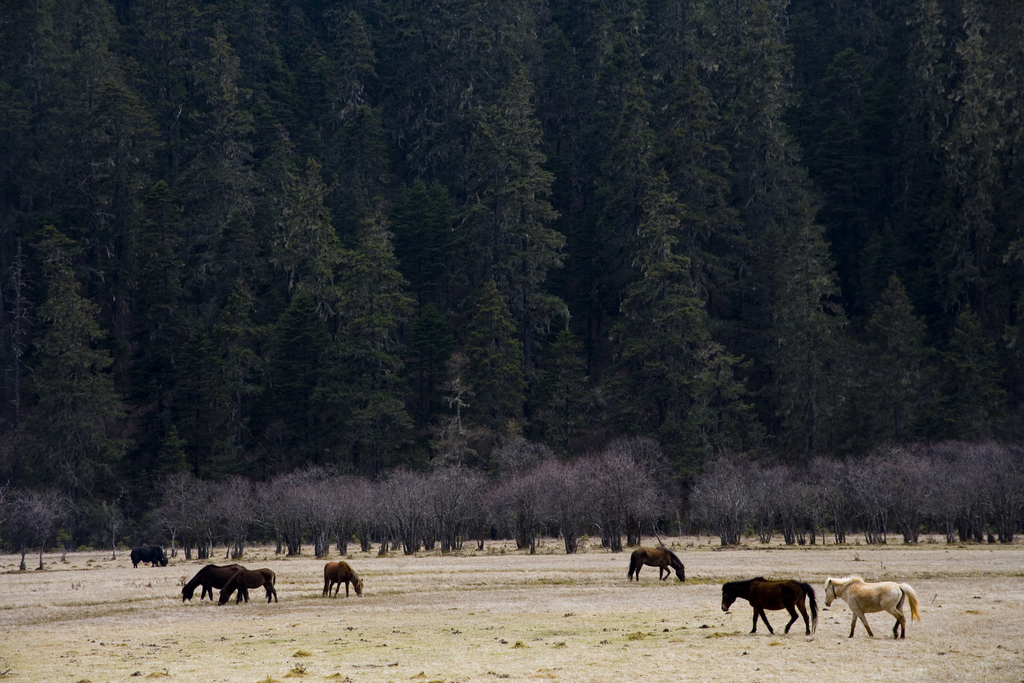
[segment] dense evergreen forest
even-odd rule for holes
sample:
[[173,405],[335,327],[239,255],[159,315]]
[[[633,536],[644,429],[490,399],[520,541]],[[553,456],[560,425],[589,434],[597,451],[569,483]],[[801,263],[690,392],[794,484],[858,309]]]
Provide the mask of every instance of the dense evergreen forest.
[[54,488],[71,500],[144,512],[173,476],[265,482],[306,467],[373,480],[397,467],[423,472],[441,463],[495,473],[494,454],[513,439],[541,445],[566,460],[598,452],[616,439],[643,437],[658,443],[674,481],[688,483],[723,452],[801,469],[818,456],[860,458],[887,446],[953,441],[1019,441],[1024,435],[1021,322],[1024,311],[1024,184],[1022,179],[1024,4],[1016,0],[313,0],[3,0],[0,23],[0,479],[19,489]]

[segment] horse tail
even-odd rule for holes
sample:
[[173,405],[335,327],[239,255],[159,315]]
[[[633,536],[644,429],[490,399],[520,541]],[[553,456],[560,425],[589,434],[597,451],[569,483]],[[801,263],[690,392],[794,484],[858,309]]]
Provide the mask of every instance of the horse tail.
[[630,561],[629,570],[627,575],[627,579],[630,580],[633,578],[634,571],[638,570],[637,569],[638,561],[637,552],[635,551],[631,554]]
[[816,631],[818,620],[818,613],[815,593],[813,587],[807,583],[800,583],[801,587],[809,599],[810,608],[812,620],[812,634]]
[[900,587],[909,603],[911,612],[911,619],[914,620],[920,621],[920,617],[918,609],[919,601],[915,591],[909,584],[901,584]]

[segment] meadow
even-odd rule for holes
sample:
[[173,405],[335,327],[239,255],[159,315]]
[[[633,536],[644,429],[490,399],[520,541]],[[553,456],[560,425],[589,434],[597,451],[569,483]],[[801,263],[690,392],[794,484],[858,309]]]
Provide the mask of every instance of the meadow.
[[[662,538],[685,562],[687,582],[657,580],[657,568],[644,567],[638,583],[626,581],[630,553],[609,553],[590,541],[576,555],[566,555],[558,541],[549,538],[532,556],[503,541],[456,553],[422,552],[412,556],[351,553],[345,558],[365,581],[363,597],[322,598],[322,569],[326,559],[278,556],[266,547],[248,549],[241,562],[251,568],[268,567],[276,571],[280,603],[266,604],[262,589],[251,591],[251,603],[219,605],[196,599],[183,604],[180,587],[207,562],[173,557],[167,567],[131,566],[127,551],[94,551],[44,556],[44,571],[35,570],[39,556],[26,558],[30,570],[18,572],[19,556],[0,555],[0,677],[14,681],[106,682],[155,678],[186,682],[348,681],[353,683],[547,681],[776,681],[822,683],[833,681],[1024,681],[1024,545],[947,545],[932,536],[916,546],[848,544],[793,547],[753,542],[723,550],[713,537]],[[908,624],[906,641],[891,639],[892,618],[885,613],[867,616],[876,636],[870,639],[859,624],[854,639],[848,638],[851,613],[841,601],[824,608],[823,580],[848,575],[911,583],[921,599],[921,621]],[[752,610],[740,599],[727,614],[721,611],[721,582],[758,576],[809,581],[817,592],[820,622],[815,634],[806,637],[801,620],[785,635],[786,612],[769,612],[775,636],[761,626],[751,635]],[[226,565],[223,547],[212,561]]]

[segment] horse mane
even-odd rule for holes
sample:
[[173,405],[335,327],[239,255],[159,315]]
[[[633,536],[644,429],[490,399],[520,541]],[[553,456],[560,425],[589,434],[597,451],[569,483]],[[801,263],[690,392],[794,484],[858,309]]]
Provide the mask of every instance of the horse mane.
[[839,579],[833,579],[834,582],[846,584],[856,582],[866,583],[865,579],[859,575],[850,575]]

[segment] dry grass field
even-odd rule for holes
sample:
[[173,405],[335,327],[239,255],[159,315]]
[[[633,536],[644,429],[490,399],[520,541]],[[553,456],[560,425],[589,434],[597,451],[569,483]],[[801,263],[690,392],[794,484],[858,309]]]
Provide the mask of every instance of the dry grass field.
[[[347,559],[365,581],[364,597],[321,598],[323,559],[278,557],[266,548],[251,549],[242,563],[251,568],[270,567],[276,572],[280,603],[267,604],[259,588],[249,604],[218,606],[207,601],[182,604],[180,586],[205,564],[174,557],[166,568],[132,567],[126,551],[111,561],[109,551],[44,556],[45,571],[17,572],[18,556],[0,556],[0,677],[16,681],[106,682],[154,678],[185,682],[348,681],[352,682],[585,681],[775,681],[825,683],[831,681],[1024,681],[1024,546],[948,546],[933,539],[916,547],[849,545],[790,548],[749,542],[741,548],[718,549],[716,538],[665,538],[685,562],[688,581],[657,581],[657,568],[643,568],[639,583],[627,583],[628,553],[612,554],[592,545],[570,557],[551,539],[532,557],[503,542],[456,554],[351,554]],[[871,580],[910,582],[922,600],[922,621],[909,624],[906,641],[893,641],[888,614],[868,615],[876,638],[869,638],[860,625],[854,638],[848,639],[851,614],[841,601],[824,610],[824,578],[855,573]],[[805,637],[801,620],[784,636],[785,612],[768,612],[777,635],[749,634],[753,611],[740,599],[728,614],[721,611],[721,581],[761,576],[809,581],[817,590],[821,621],[815,635]]]

